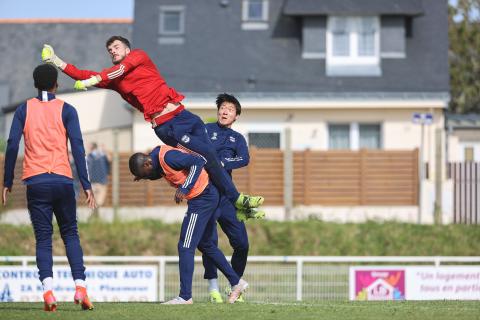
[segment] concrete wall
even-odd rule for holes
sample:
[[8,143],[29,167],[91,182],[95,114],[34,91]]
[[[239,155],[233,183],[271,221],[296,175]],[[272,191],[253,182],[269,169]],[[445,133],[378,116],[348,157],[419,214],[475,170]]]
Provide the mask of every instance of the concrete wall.
[[79,117],[82,133],[88,133],[115,127],[124,127],[131,126],[132,120],[132,108],[128,106],[118,93],[110,90],[91,90],[84,92],[79,92],[63,94],[59,94],[58,97],[72,105],[76,108]]
[[476,128],[463,128],[459,129],[454,129],[448,133],[447,138],[448,136],[448,161],[453,162],[465,162],[465,148],[473,148],[474,159],[475,163],[480,161],[480,129]]

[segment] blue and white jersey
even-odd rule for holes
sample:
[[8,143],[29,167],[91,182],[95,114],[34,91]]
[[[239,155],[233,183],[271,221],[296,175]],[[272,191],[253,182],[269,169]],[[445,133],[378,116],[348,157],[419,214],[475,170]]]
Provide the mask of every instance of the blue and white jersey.
[[230,128],[223,127],[216,123],[210,123],[206,125],[208,135],[211,141],[215,146],[219,160],[223,163],[224,167],[231,176],[232,169],[237,169],[248,165],[249,161],[249,153],[247,144],[245,138],[241,134]]

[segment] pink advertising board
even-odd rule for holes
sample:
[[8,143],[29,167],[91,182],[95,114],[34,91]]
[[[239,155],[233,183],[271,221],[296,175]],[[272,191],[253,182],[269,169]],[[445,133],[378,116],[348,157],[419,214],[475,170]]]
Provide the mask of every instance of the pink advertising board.
[[350,294],[350,300],[366,301],[385,300],[480,300],[480,266],[441,266],[437,267],[433,266],[369,266],[367,267],[350,267],[350,274],[349,284]]

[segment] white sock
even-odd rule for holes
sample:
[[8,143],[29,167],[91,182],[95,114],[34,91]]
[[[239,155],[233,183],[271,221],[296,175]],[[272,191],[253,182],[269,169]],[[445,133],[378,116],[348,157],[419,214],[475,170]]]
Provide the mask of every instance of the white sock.
[[51,277],[47,277],[42,281],[43,289],[44,293],[53,289],[53,278]]
[[218,279],[214,278],[216,279],[208,279],[209,288],[208,286],[208,288],[209,292],[214,291],[214,290],[219,291],[218,283]]
[[86,285],[85,280],[79,279],[74,280],[75,282],[75,286],[80,286],[86,288]]

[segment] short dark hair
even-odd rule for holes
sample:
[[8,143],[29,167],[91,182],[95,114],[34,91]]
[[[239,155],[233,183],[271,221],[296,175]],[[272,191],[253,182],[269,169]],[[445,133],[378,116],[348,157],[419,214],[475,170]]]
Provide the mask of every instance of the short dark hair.
[[49,64],[41,64],[34,69],[33,73],[34,85],[38,90],[47,91],[53,89],[57,83],[58,75],[57,69],[53,66]]
[[146,160],[148,156],[142,153],[139,152],[132,155],[129,160],[129,168],[131,173],[136,177],[145,178],[143,172],[143,167]]
[[225,93],[221,94],[219,94],[216,99],[217,110],[219,109],[224,102],[228,102],[234,104],[236,109],[236,114],[239,115],[241,114],[241,105],[240,103],[235,96]]
[[131,47],[129,40],[121,36],[111,36],[106,42],[106,47],[110,46],[114,41],[118,40],[125,44],[128,48],[132,48]]

